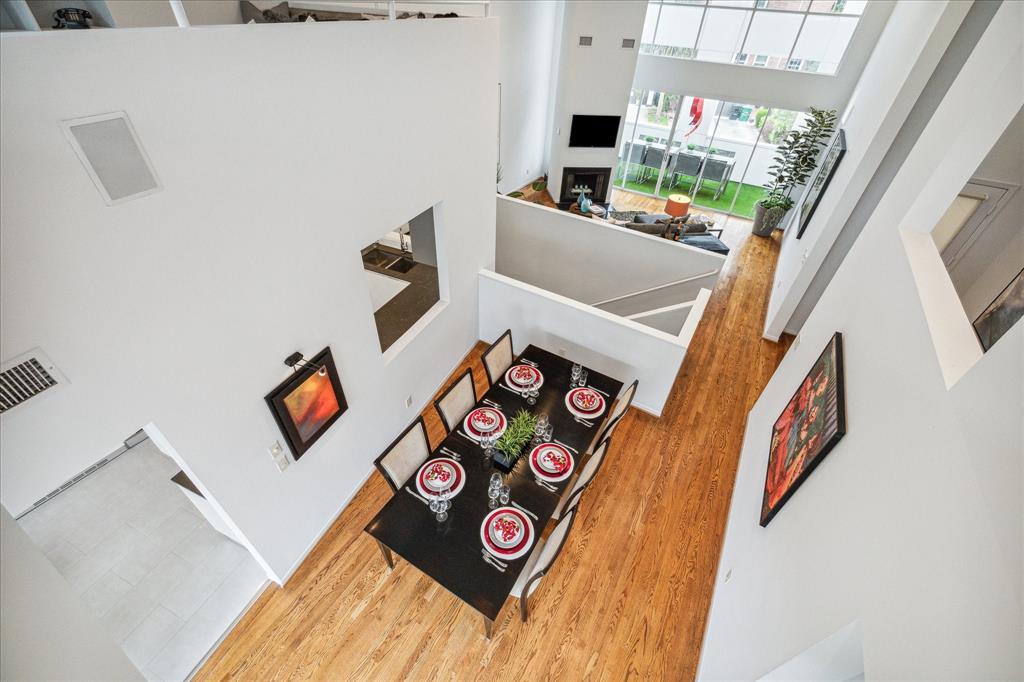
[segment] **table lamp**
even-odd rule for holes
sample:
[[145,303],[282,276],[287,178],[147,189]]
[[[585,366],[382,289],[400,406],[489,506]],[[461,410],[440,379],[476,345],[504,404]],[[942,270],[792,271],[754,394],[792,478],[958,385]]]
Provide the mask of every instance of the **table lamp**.
[[669,196],[665,206],[665,212],[670,215],[676,217],[681,217],[687,215],[689,211],[691,200],[689,196],[682,194],[673,194]]

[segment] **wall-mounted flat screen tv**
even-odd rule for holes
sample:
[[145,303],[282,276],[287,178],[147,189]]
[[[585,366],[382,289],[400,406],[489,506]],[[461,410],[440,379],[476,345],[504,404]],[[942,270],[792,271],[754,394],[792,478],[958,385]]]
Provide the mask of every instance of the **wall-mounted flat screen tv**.
[[594,115],[573,115],[569,143],[569,147],[615,148],[620,119],[620,116]]

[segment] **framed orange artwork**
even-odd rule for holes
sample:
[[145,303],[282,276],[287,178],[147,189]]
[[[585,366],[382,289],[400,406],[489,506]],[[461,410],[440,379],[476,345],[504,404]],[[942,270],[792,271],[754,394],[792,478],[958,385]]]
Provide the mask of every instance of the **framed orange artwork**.
[[296,460],[300,458],[348,408],[329,346],[312,358],[265,397],[266,401]]

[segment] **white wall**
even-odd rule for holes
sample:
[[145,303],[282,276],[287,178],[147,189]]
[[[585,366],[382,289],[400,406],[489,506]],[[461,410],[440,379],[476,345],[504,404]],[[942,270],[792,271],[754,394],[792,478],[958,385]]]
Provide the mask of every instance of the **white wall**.
[[846,132],[847,150],[801,239],[796,239],[797,230],[787,230],[783,239],[766,316],[765,337],[776,340],[787,327],[794,312],[879,167],[967,12],[971,3],[928,2],[924,3],[900,3],[895,7],[839,124]]
[[671,283],[691,276],[713,273],[691,284],[686,291],[674,290],[674,295],[690,295],[685,300],[693,300],[700,288],[712,288],[727,258],[718,254],[623,228],[601,220],[589,219],[524,201],[498,196],[496,215],[496,269],[499,273],[583,303],[589,304]]
[[[5,506],[17,512],[119,445],[124,437],[152,421],[166,437],[197,481],[224,510],[280,580],[288,574],[372,471],[372,460],[412,418],[478,338],[477,272],[493,265],[497,55],[497,21],[468,19],[6,34],[0,36],[0,138],[2,142],[0,275],[3,359],[40,345],[69,379],[70,386],[3,416],[0,496]],[[380,352],[359,249],[438,202],[439,262],[451,301],[386,365]],[[262,397],[290,372],[281,361],[295,349],[310,355],[330,344],[351,408],[302,459],[280,474],[266,448],[282,438]],[[165,189],[111,209],[103,203],[57,125],[60,120],[120,109],[127,111]],[[426,169],[398,192],[390,181],[400,157],[403,169]],[[103,78],[67,78],[68,65]],[[452,154],[450,140],[462,140],[459,154]]]
[[[615,169],[621,130],[615,147],[606,149],[568,148],[568,142],[573,114],[624,116],[633,79],[646,10],[646,3],[617,0],[566,3],[564,10],[554,112],[551,126],[548,192],[558,201],[563,167],[601,167]],[[585,48],[578,45],[579,36],[593,36],[593,45]],[[634,49],[622,49],[622,38],[632,38],[636,40]]]
[[7,680],[143,680],[142,676],[65,580],[4,508],[0,508],[0,595],[3,607],[0,611],[0,638],[3,654],[0,658],[0,678]]
[[844,109],[894,6],[894,0],[875,0],[869,3],[850,42],[838,73],[833,76],[698,61],[642,54],[638,62],[634,87],[800,111],[806,111],[810,107]]
[[496,0],[489,5],[489,15],[500,17],[499,77],[501,86],[500,139],[499,158],[502,168],[502,180],[498,185],[498,191],[504,193],[518,189],[546,172],[545,164],[547,123],[552,94],[552,65],[557,44],[558,4],[552,0],[521,2],[517,0]]
[[[930,229],[1024,101],[1024,77],[1020,31],[1024,5],[1004,2],[989,26],[804,325],[803,330],[749,414],[700,666],[700,679],[753,680],[854,620],[862,621],[865,679],[1019,679],[1023,676],[1024,508],[1024,323],[1019,323],[947,391],[901,237],[902,230]],[[772,425],[832,333],[843,332],[848,433],[764,529],[758,523]],[[969,121],[963,118],[963,101],[986,102]]]
[[688,323],[679,336],[674,336],[490,271],[484,270],[479,273],[480,339],[495,341],[506,329],[510,329],[517,353],[531,343],[572,359],[627,384],[638,378],[639,384],[634,405],[656,416],[660,416],[707,300],[706,294],[691,314],[692,326]]

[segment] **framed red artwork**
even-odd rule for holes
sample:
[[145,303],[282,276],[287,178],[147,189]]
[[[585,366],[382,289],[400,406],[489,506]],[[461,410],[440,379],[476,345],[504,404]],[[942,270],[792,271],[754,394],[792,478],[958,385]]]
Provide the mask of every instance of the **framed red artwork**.
[[842,335],[836,332],[774,424],[764,489],[760,525],[766,526],[813,470],[846,433],[846,420],[844,394]]

